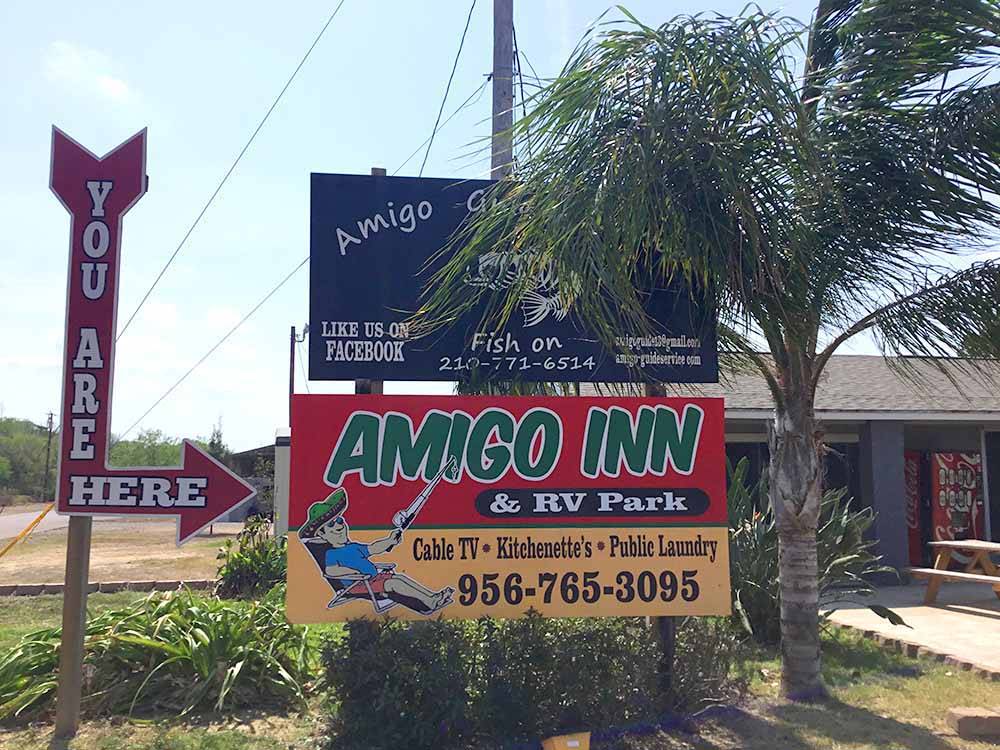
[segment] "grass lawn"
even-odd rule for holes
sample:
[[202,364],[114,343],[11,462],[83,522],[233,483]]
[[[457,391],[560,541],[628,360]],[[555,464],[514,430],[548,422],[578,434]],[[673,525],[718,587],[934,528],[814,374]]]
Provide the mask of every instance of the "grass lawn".
[[0,731],[0,748],[11,750],[67,749],[72,750],[296,750],[316,747],[316,738],[321,731],[320,711],[316,709],[304,715],[263,716],[248,714],[229,717],[225,720],[188,721],[183,724],[147,724],[106,720],[85,722],[76,737],[68,744],[53,741],[50,727],[37,727],[11,732]]
[[[214,578],[217,568],[216,554],[226,539],[234,538],[240,526],[235,524],[219,524],[214,536],[200,536],[180,548],[176,547],[176,526],[174,520],[146,520],[137,521],[101,521],[93,524],[90,570],[90,581],[189,580]],[[62,582],[64,574],[67,529],[63,528],[33,534],[0,559],[0,584]]]
[[[953,735],[944,720],[947,708],[955,706],[1000,707],[1000,684],[929,660],[916,660],[885,651],[846,631],[834,631],[824,637],[824,674],[833,698],[819,704],[795,704],[779,699],[779,662],[772,652],[756,652],[745,665],[752,677],[751,694],[740,707],[720,712],[700,722],[698,735],[668,734],[629,738],[604,750],[808,750],[874,749],[936,750],[996,748],[994,744],[964,741]],[[79,735],[68,746],[52,744],[50,725],[0,730],[0,748],[69,748],[73,750],[286,750],[315,747],[324,727],[323,695],[317,695],[305,715],[271,715],[256,712],[232,716],[205,716],[179,724],[173,722],[153,723],[115,719],[84,722]],[[50,596],[0,601],[0,648],[6,648],[26,630],[58,623],[60,598]],[[145,595],[132,592],[90,597],[92,610],[125,605]],[[334,628],[315,629],[317,636]]]
[[[0,654],[9,649],[26,633],[46,627],[59,626],[61,619],[62,597],[57,595],[31,597],[0,597]],[[91,594],[88,598],[88,611],[93,614],[112,608],[125,606],[147,594],[135,592],[120,592],[112,594]]]

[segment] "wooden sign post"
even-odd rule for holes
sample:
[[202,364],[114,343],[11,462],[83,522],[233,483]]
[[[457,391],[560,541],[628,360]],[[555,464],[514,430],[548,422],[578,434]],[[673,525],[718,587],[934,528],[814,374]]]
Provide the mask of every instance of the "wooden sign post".
[[57,129],[53,129],[50,187],[71,216],[59,464],[56,498],[56,512],[70,516],[64,599],[62,641],[57,699],[56,736],[67,737],[76,733],[79,717],[92,515],[178,516],[178,544],[185,542],[221,516],[254,496],[254,489],[195,444],[184,440],[180,467],[111,468],[108,464],[122,221],[125,214],[146,192],[146,130],[141,131],[103,157],[98,157]]

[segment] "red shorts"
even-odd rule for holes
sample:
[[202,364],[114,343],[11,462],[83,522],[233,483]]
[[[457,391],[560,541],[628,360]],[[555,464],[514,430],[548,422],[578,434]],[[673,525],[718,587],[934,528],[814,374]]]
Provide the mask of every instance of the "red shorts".
[[369,584],[373,593],[378,594],[384,594],[384,583],[393,575],[392,571],[384,570],[378,573],[374,578],[369,581]]

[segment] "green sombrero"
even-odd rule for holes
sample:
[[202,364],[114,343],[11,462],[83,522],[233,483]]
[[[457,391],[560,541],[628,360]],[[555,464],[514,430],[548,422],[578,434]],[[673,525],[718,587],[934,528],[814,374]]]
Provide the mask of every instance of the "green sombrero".
[[308,519],[299,530],[299,537],[314,537],[321,527],[330,521],[343,514],[348,505],[348,498],[346,490],[342,488],[338,488],[328,495],[324,500],[311,504],[308,510]]

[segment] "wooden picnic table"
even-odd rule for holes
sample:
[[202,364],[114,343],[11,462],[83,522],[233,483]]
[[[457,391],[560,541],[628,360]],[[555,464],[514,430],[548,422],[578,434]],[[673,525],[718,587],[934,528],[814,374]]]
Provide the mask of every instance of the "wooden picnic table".
[[[983,583],[991,585],[997,597],[1000,598],[1000,573],[996,564],[990,559],[990,554],[1000,554],[1000,544],[983,540],[972,539],[968,540],[938,541],[929,543],[935,550],[934,568],[910,568],[906,571],[915,577],[929,579],[924,603],[929,606],[935,603],[941,584],[946,580]],[[959,551],[967,554],[970,558],[963,571],[953,571],[949,569],[951,564],[953,551]]]

